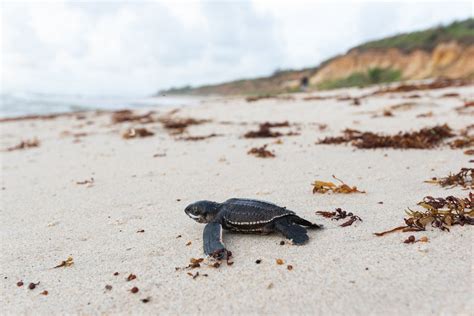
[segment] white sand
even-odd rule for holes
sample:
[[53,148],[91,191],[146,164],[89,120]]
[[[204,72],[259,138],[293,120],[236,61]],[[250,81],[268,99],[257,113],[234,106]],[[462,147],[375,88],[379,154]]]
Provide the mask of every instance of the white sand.
[[[110,125],[110,114],[89,113],[84,121],[65,116],[52,120],[21,121],[1,124],[1,149],[15,145],[22,139],[39,137],[41,147],[2,153],[1,211],[0,302],[3,314],[131,314],[248,314],[413,314],[473,314],[473,227],[453,227],[450,233],[432,229],[413,235],[429,237],[429,243],[403,244],[409,233],[396,233],[377,238],[373,233],[402,225],[405,207],[417,208],[416,203],[426,196],[467,195],[467,191],[458,188],[446,189],[422,182],[434,176],[443,176],[467,166],[471,157],[445,146],[434,150],[357,150],[347,145],[315,145],[316,140],[350,128],[391,133],[445,123],[460,128],[472,123],[473,116],[457,114],[453,109],[463,104],[461,98],[437,98],[444,93],[456,91],[465,99],[474,99],[473,86],[420,92],[422,99],[402,99],[403,94],[364,99],[361,106],[351,106],[347,100],[302,101],[299,94],[296,101],[262,100],[251,104],[239,99],[220,99],[194,107],[183,108],[174,116],[213,119],[211,123],[189,127],[189,135],[203,135],[213,132],[225,135],[198,142],[176,141],[159,123],[147,124],[157,134],[151,138],[124,140],[119,134],[134,123]],[[234,255],[234,264],[217,269],[205,267],[190,272],[208,273],[208,277],[191,278],[186,271],[175,271],[175,267],[185,267],[192,257],[202,257],[202,225],[192,221],[183,212],[186,205],[200,199],[222,201],[231,197],[244,197],[268,200],[286,206],[305,218],[326,225],[326,230],[310,232],[310,242],[305,246],[280,245],[280,235],[265,236],[225,234],[225,243]],[[276,139],[246,139],[241,136],[260,122],[288,120],[298,126],[280,131],[299,131],[302,135],[282,138],[283,144],[269,144],[277,158],[263,160],[246,154],[251,147],[272,143]],[[311,193],[311,182],[317,179],[330,181],[333,174],[368,193],[345,195]],[[318,210],[333,211],[337,206],[361,216],[364,221],[345,228],[314,213]],[[395,117],[372,118],[372,112],[403,102],[417,103],[412,109],[394,112]],[[76,144],[72,136],[60,135],[63,131],[91,133]],[[51,269],[69,256],[75,258],[73,267]],[[75,183],[91,177],[96,180],[92,187]],[[433,111],[432,118],[416,118],[417,114]],[[329,124],[327,131],[319,131],[315,123]],[[41,282],[34,291],[27,288],[29,282]],[[137,274],[137,280],[125,282],[129,273]],[[282,267],[275,264],[277,257],[286,261]],[[139,288],[137,295],[128,291],[134,286]],[[353,95],[368,91],[346,90]],[[156,109],[160,116],[170,109]],[[15,286],[20,279],[26,284],[22,287]],[[151,297],[147,305],[139,300]],[[110,291],[103,289],[107,284],[113,287]],[[166,157],[152,157],[165,152]],[[39,295],[45,289],[49,296]],[[287,271],[287,263],[295,268]]]

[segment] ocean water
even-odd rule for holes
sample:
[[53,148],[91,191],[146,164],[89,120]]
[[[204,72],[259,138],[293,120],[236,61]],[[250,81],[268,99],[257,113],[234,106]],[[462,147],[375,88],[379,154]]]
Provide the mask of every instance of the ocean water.
[[0,106],[0,118],[13,117],[25,115],[36,115],[77,111],[92,110],[105,110],[134,109],[146,107],[164,107],[186,105],[198,105],[204,98],[194,97],[162,96],[153,97],[131,96],[94,96],[72,95],[66,95],[35,93],[1,93]]

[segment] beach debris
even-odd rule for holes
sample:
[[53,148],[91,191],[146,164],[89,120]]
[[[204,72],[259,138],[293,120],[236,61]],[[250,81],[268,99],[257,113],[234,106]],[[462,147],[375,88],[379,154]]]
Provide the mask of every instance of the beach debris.
[[259,264],[263,261],[261,259],[257,259],[255,262],[257,264]]
[[313,189],[313,194],[317,193],[321,193],[323,194],[329,191],[336,193],[350,194],[351,193],[365,193],[365,191],[362,191],[358,190],[356,186],[352,186],[352,187],[346,184],[341,180],[332,175],[332,177],[341,183],[340,185],[337,185],[332,182],[315,180],[317,181],[312,183]]
[[20,287],[24,285],[23,281],[19,281],[15,284],[19,287]]
[[153,158],[160,157],[166,157],[166,153],[157,153],[153,155]]
[[33,138],[33,139],[22,140],[20,143],[14,146],[7,148],[6,151],[10,151],[21,150],[29,148],[39,147],[40,143],[38,139],[37,138]]
[[155,122],[155,119],[151,116],[155,113],[152,111],[142,115],[135,114],[131,110],[125,109],[126,110],[121,110],[113,112],[111,118],[112,123],[117,124],[117,123],[130,122],[138,122],[144,124]]
[[289,127],[290,125],[288,121],[284,121],[280,122],[265,122],[260,124],[260,127],[267,128],[272,128],[285,127]]
[[29,283],[28,288],[31,290],[35,289],[38,284],[39,286],[40,282],[36,282],[38,283]]
[[186,244],[186,246],[190,246],[192,243],[192,241],[188,241]]
[[144,303],[147,303],[151,301],[151,297],[147,297],[140,300]]
[[408,148],[419,149],[430,149],[436,147],[445,139],[455,136],[452,132],[452,129],[446,124],[428,128],[424,128],[414,132],[400,132],[394,135],[381,135],[371,132],[361,132],[357,130],[349,129],[343,130],[343,136],[333,137],[327,137],[316,143],[318,144],[333,144],[350,143],[355,147],[362,149],[385,148],[408,149]]
[[293,270],[293,266],[291,265],[287,265],[287,269],[290,271]]
[[283,246],[284,244],[285,246],[285,241],[281,240],[283,241],[280,241],[279,245]]
[[138,277],[134,274],[132,273],[128,275],[126,279],[127,282],[131,281],[136,279]]
[[109,291],[112,290],[113,286],[112,288],[112,285],[105,285],[105,290]]
[[414,235],[410,235],[404,242],[405,243],[409,243],[424,242],[428,242],[428,237],[424,236],[417,240],[416,239]]
[[39,294],[42,295],[46,296],[50,293],[46,290],[43,291]]
[[114,272],[113,274],[114,276],[118,276],[119,274],[119,272]]
[[199,141],[215,137],[222,136],[222,134],[211,133],[211,134],[199,136],[185,136],[177,138],[178,140],[189,141]]
[[88,179],[81,181],[76,181],[76,184],[79,185],[88,185],[88,187],[92,186],[94,183],[94,178],[92,177],[89,179]]
[[204,260],[204,258],[192,258],[191,257],[190,262],[187,267],[184,268],[186,269],[190,269],[199,268]]
[[474,176],[474,168],[462,168],[458,173],[454,174],[451,173],[447,176],[439,179],[435,177],[430,180],[424,181],[427,183],[432,183],[441,185],[443,188],[448,186],[452,188],[459,185],[467,189],[467,188],[474,189],[474,184],[473,180]]
[[183,133],[187,128],[188,127],[192,125],[199,125],[205,123],[210,122],[210,120],[201,119],[187,118],[176,118],[172,117],[169,115],[166,116],[159,119],[159,120],[164,128],[168,130],[174,135]]
[[266,149],[267,148],[267,144],[266,144],[261,147],[257,147],[251,148],[248,152],[249,155],[255,155],[256,157],[263,158],[271,158],[275,157],[275,154],[272,152]]
[[141,229],[136,232],[138,233],[143,233],[146,231],[143,229]]
[[421,237],[418,241],[419,242],[428,242],[429,240],[427,236],[425,236]]
[[269,283],[267,286],[267,289],[271,289],[275,286],[274,285],[273,283]]
[[418,118],[426,118],[433,117],[433,113],[432,111],[428,111],[430,112],[422,113],[415,116]]
[[354,222],[363,220],[360,217],[356,215],[351,212],[347,212],[343,210],[340,208],[335,208],[337,209],[333,212],[323,211],[317,211],[316,214],[320,215],[326,218],[329,218],[333,220],[337,220],[344,219],[348,217],[349,217],[349,220],[340,225],[340,227],[344,227],[351,226]]
[[259,129],[255,131],[250,131],[245,134],[244,135],[245,138],[272,138],[284,136],[292,136],[299,135],[298,133],[294,132],[289,132],[284,134],[280,132],[276,131],[272,131],[272,128],[287,127],[291,126],[290,125],[288,121],[283,121],[285,122],[268,122],[260,123],[259,125]]
[[73,265],[74,263],[74,261],[72,257],[68,257],[65,261],[63,261],[58,265],[53,268],[57,268],[64,267],[69,267]]
[[279,265],[283,265],[284,263],[285,262],[281,259],[276,259],[276,264]]
[[442,95],[441,94],[441,98],[455,97],[459,97],[460,96],[459,93],[446,93]]
[[132,287],[130,290],[131,293],[136,294],[138,291],[139,293],[139,291],[138,287],[134,286],[136,287]]
[[392,93],[408,92],[415,91],[426,90],[439,89],[449,87],[458,87],[468,85],[473,83],[469,80],[459,79],[453,79],[441,78],[428,83],[406,84],[402,84],[394,87],[390,87],[384,88],[374,92],[375,95],[379,94]]
[[145,128],[128,128],[122,135],[122,137],[125,139],[149,137],[154,135],[154,132],[151,131]]
[[283,134],[277,131],[271,131],[270,127],[267,127],[260,125],[259,129],[256,131],[250,131],[245,134],[244,135],[245,138],[264,138],[279,137],[283,136]]
[[472,192],[470,192],[468,197],[464,198],[458,198],[453,196],[449,196],[445,198],[436,198],[429,196],[424,197],[422,201],[417,204],[424,209],[419,211],[414,211],[408,208],[406,212],[407,216],[404,220],[406,224],[380,233],[375,233],[376,236],[383,236],[389,233],[398,231],[407,232],[425,231],[427,226],[430,224],[433,228],[437,228],[443,231],[450,231],[449,227],[456,225],[464,226],[465,225],[474,225],[474,196]]

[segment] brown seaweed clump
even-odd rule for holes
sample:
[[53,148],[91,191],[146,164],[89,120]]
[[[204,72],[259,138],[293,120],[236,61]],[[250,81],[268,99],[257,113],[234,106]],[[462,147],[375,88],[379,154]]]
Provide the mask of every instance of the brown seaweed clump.
[[460,186],[466,189],[474,189],[474,184],[473,180],[474,176],[474,168],[462,168],[459,172],[455,174],[449,174],[448,176],[441,178],[434,178],[424,182],[438,184],[443,187],[451,187]]
[[128,128],[122,135],[123,139],[140,138],[152,136],[155,134],[153,132],[145,128]]
[[168,116],[165,117],[158,120],[162,123],[163,127],[171,132],[171,134],[180,134],[184,132],[187,128],[188,127],[192,125],[199,125],[210,121],[208,120],[201,119],[187,118],[175,118]]
[[441,78],[434,81],[428,83],[410,84],[404,84],[394,87],[390,87],[379,90],[374,93],[375,94],[393,93],[408,92],[426,90],[439,89],[449,87],[458,87],[467,85],[472,84],[470,80]]
[[255,147],[249,150],[248,153],[250,155],[255,155],[256,157],[263,158],[271,158],[275,157],[275,154],[272,152],[266,149],[267,145],[263,145],[262,147]]
[[427,226],[430,225],[443,231],[450,231],[450,227],[456,225],[464,226],[465,225],[474,225],[474,196],[472,192],[470,192],[468,197],[464,198],[458,198],[453,196],[449,196],[445,198],[436,198],[429,196],[424,197],[422,201],[417,204],[424,209],[419,211],[414,211],[410,209],[406,212],[407,216],[404,220],[406,224],[380,233],[375,233],[376,236],[383,236],[389,233],[400,231],[404,232],[425,231]]
[[320,215],[326,218],[329,218],[333,220],[337,220],[344,219],[348,217],[350,218],[347,221],[340,225],[338,226],[344,227],[351,226],[354,222],[359,221],[363,222],[362,221],[362,219],[358,216],[350,212],[345,211],[340,208],[337,208],[334,212],[322,211],[317,211],[316,214]]
[[365,193],[365,191],[362,191],[358,190],[356,186],[352,186],[352,187],[346,184],[341,180],[337,178],[333,175],[332,177],[341,183],[340,185],[337,185],[332,182],[322,181],[316,180],[313,184],[312,182],[313,188],[313,194],[317,193],[321,193],[323,194],[329,191],[333,192],[334,193],[342,193],[346,194],[353,193]]
[[155,122],[155,121],[152,116],[154,112],[152,111],[149,112],[145,114],[141,115],[134,114],[131,110],[125,109],[127,110],[121,110],[113,112],[111,119],[112,123],[117,124],[117,123],[128,122],[138,122],[143,124]]
[[277,131],[273,131],[272,128],[283,127],[289,127],[290,125],[288,121],[283,121],[285,122],[266,122],[259,124],[259,129],[255,131],[250,131],[245,134],[244,135],[245,138],[273,138],[283,136],[291,136],[298,135],[298,133],[292,132],[291,131],[285,134],[282,133]]
[[451,128],[446,124],[428,128],[424,128],[418,131],[412,132],[400,132],[394,135],[382,135],[371,132],[362,132],[357,130],[347,129],[343,131],[343,136],[333,137],[327,137],[319,141],[317,144],[333,144],[350,143],[355,147],[362,149],[385,148],[408,149],[430,149],[436,147],[445,139],[455,136],[453,133]]
[[40,143],[38,139],[34,138],[29,140],[24,140],[22,141],[18,144],[14,146],[8,148],[5,150],[10,151],[21,150],[29,148],[39,147]]
[[189,141],[199,141],[204,140],[215,137],[222,136],[222,134],[210,133],[212,134],[197,136],[186,136],[177,138],[178,140]]

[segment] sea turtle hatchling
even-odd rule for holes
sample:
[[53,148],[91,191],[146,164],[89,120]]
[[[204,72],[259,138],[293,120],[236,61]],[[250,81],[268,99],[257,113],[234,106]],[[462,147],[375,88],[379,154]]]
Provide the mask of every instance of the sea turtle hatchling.
[[295,212],[268,202],[250,199],[233,198],[221,203],[203,200],[196,202],[187,206],[184,212],[192,219],[200,223],[206,223],[203,233],[203,242],[205,254],[221,259],[227,257],[227,251],[223,243],[222,233],[223,229],[237,232],[248,233],[256,233],[267,234],[273,232],[280,232],[294,244],[301,245],[308,241],[307,229],[302,226],[315,229],[322,228],[322,225],[314,224],[296,215]]

